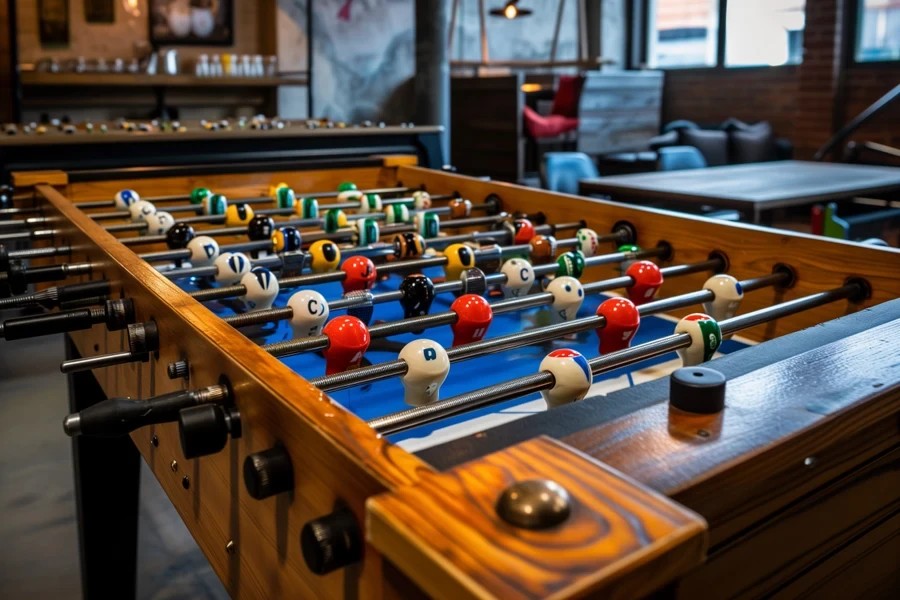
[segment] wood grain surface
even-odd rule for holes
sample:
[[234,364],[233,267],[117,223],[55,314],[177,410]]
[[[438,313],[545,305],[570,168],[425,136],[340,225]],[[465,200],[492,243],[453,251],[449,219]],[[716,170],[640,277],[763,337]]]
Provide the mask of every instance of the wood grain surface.
[[[618,221],[625,220],[637,227],[637,243],[643,247],[652,247],[663,241],[668,242],[674,250],[672,258],[664,264],[682,264],[706,260],[713,250],[726,254],[730,264],[727,272],[741,280],[769,274],[777,264],[788,264],[797,274],[796,284],[789,290],[764,289],[745,295],[739,313],[750,312],[776,303],[839,287],[850,276],[864,277],[872,285],[872,299],[860,304],[845,302],[834,303],[746,330],[741,335],[760,341],[802,329],[900,296],[900,249],[881,248],[738,223],[729,223],[683,214],[632,206],[438,172],[416,167],[399,167],[398,177],[407,185],[424,185],[433,194],[455,189],[474,202],[480,202],[490,194],[498,194],[506,211],[545,212],[550,223],[571,221],[580,218],[599,233],[608,233]],[[698,290],[709,276],[704,273],[669,279],[660,289],[658,297],[663,298]],[[620,275],[613,266],[593,268],[585,271],[584,281],[592,281]],[[669,313],[682,317],[693,310],[685,309]]]
[[[237,598],[311,597],[391,597],[389,580],[381,574],[383,563],[374,552],[363,564],[320,578],[306,568],[300,552],[299,532],[305,522],[331,512],[338,499],[352,508],[363,522],[365,497],[417,480],[420,472],[430,470],[416,458],[381,439],[359,419],[329,401],[325,395],[221,321],[117,242],[53,188],[39,185],[38,191],[58,214],[64,233],[58,241],[84,246],[86,253],[73,256],[76,261],[88,259],[98,265],[94,275],[112,280],[116,293],[134,298],[138,320],[155,319],[160,329],[161,351],[147,363],[135,363],[94,371],[107,395],[145,398],[185,387],[197,388],[215,384],[223,374],[233,383],[236,403],[242,414],[244,437],[231,442],[220,454],[189,461],[181,455],[176,424],[147,427],[132,434],[132,438],[231,595]],[[278,439],[293,456],[296,492],[258,502],[247,495],[240,475],[245,455],[271,447]],[[108,333],[99,327],[72,335],[83,355],[122,351],[128,345],[122,332]],[[184,357],[192,363],[189,382],[167,380],[166,364]],[[235,543],[236,553],[228,554],[224,547],[229,540]],[[192,480],[189,490],[181,485],[185,474]],[[158,437],[158,448],[149,443],[154,435]]]
[[40,171],[17,172],[12,175],[12,185],[15,187],[30,187],[42,184],[57,186],[65,186],[68,182],[68,177],[65,172],[56,170]]
[[[644,490],[638,496],[670,517],[654,521],[648,544],[609,556],[607,541],[572,553],[547,551],[547,544],[568,541],[531,533],[516,536],[516,547],[541,568],[505,574],[490,546],[466,544],[465,533],[477,530],[484,540],[502,534],[484,508],[488,499],[464,489],[501,491],[500,481],[530,473],[573,484],[580,519],[608,514],[596,495],[616,481],[625,490],[656,489],[706,517],[714,544],[721,543],[858,465],[847,463],[847,453],[865,462],[886,449],[896,431],[900,394],[892,381],[900,380],[891,345],[900,325],[826,346],[802,356],[803,364],[818,364],[815,381],[793,380],[796,364],[750,374],[729,384],[728,408],[719,420],[672,414],[663,406],[650,407],[562,441],[615,468],[611,470],[550,440],[533,440],[477,462],[458,467],[459,479],[438,475],[420,460],[377,436],[361,421],[223,322],[134,255],[51,186],[36,188],[61,234],[54,242],[82,248],[70,260],[97,264],[93,277],[111,279],[117,294],[134,298],[139,320],[155,319],[161,331],[162,350],[150,361],[94,371],[107,394],[145,398],[184,387],[210,386],[224,374],[233,384],[245,434],[217,455],[187,462],[181,454],[175,425],[142,428],[131,436],[228,590],[236,598],[312,597],[383,598],[414,596],[408,577],[434,595],[517,597],[566,597],[595,591],[625,597],[647,593],[698,564],[704,546],[691,513]],[[431,194],[458,191],[476,203],[498,193],[506,211],[544,212],[551,223],[583,218],[602,234],[623,218],[637,227],[639,243],[646,247],[666,240],[674,250],[670,265],[705,260],[714,249],[729,257],[730,273],[741,279],[768,274],[777,263],[788,263],[799,277],[791,291],[761,290],[747,295],[740,313],[838,286],[849,276],[863,276],[872,284],[873,297],[864,304],[837,303],[746,331],[753,340],[782,335],[900,295],[900,250],[879,248],[585,199],[401,165],[352,171],[344,169],[70,184],[65,193],[77,201],[107,199],[123,187],[135,187],[143,196],[182,194],[201,184],[234,197],[263,195],[271,184],[284,181],[300,192],[333,189],[340,181],[353,180],[360,186],[425,185]],[[299,530],[306,521],[330,512],[338,501],[349,506],[364,524],[367,498],[386,493],[371,503],[369,541],[363,563],[321,578],[309,573],[300,555]],[[294,461],[295,492],[259,502],[246,495],[239,473],[244,456],[275,444],[281,441]],[[84,356],[125,349],[125,334],[96,328],[72,335]],[[663,297],[700,289],[705,274],[666,281]],[[174,382],[167,379],[164,366],[183,357],[191,361],[191,380]],[[796,390],[821,385],[822,405],[803,405]],[[588,270],[590,281],[618,275],[611,267]],[[432,535],[441,524],[437,514],[460,526]],[[227,541],[236,543],[233,556],[224,551]],[[466,491],[469,496],[452,496],[446,490]],[[186,474],[192,483],[186,491],[181,482]],[[664,552],[670,541],[682,550]],[[812,455],[817,469],[803,464]],[[658,528],[669,522],[669,537]],[[610,560],[597,569],[599,555]],[[640,482],[624,481],[617,471]]]
[[896,337],[900,330],[900,320],[892,322],[774,364],[728,382],[725,412],[713,416],[689,415],[662,403],[566,437],[564,442],[620,470],[702,514],[710,522],[712,545],[717,545],[781,509],[808,492],[900,442],[900,365],[896,361]]
[[[488,598],[511,599],[563,598],[590,595],[594,597],[631,598],[646,595],[702,561],[705,549],[705,524],[703,519],[598,462],[543,436],[440,474],[424,476],[420,482],[368,500],[368,541],[436,599]],[[525,530],[509,525],[495,513],[497,498],[514,482],[548,478],[565,488],[571,496],[572,513],[564,523],[546,530]]]
[[740,543],[727,544],[706,565],[683,578],[677,585],[679,598],[698,598],[713,589],[718,598],[756,598],[769,593],[825,559],[900,510],[900,449],[894,448],[867,463],[861,468],[814,492],[741,537]]
[[[69,185],[66,196],[74,202],[110,199],[121,189],[133,189],[143,196],[159,196],[187,194],[196,187],[205,187],[234,199],[267,196],[269,186],[285,182],[300,196],[312,192],[334,191],[340,182],[353,181],[360,189],[390,187],[397,183],[396,166],[365,167],[265,173],[208,175],[195,177],[178,176],[149,179],[138,176],[134,178],[74,183]],[[335,200],[323,199],[323,204]],[[106,211],[111,209],[105,208],[97,210]]]

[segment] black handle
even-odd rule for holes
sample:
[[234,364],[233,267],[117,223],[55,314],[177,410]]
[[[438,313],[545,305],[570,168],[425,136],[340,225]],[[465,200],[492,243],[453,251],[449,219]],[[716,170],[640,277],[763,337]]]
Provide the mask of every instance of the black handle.
[[16,318],[5,320],[3,328],[3,337],[8,340],[24,339],[86,329],[90,329],[95,322],[95,312],[87,308],[77,310]]
[[69,415],[64,422],[64,428],[68,435],[102,436],[107,437],[125,435],[141,427],[148,425],[176,421],[180,410],[195,405],[199,399],[195,390],[184,390],[155,397],[148,400],[136,400],[125,398],[114,398],[101,401],[73,415]]
[[102,296],[110,294],[110,283],[106,280],[99,280],[83,283],[71,284],[57,287],[57,302],[64,302],[78,300],[94,296]]
[[22,268],[22,275],[26,283],[34,283],[52,281],[66,278],[67,274],[66,265],[60,264],[58,265],[51,265],[26,269]]

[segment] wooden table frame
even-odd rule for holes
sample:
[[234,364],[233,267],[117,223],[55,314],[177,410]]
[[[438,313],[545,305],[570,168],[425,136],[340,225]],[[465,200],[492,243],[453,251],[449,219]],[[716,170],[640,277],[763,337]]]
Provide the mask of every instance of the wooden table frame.
[[[789,263],[798,276],[792,289],[753,292],[746,297],[742,312],[839,286],[850,276],[866,277],[872,287],[872,297],[861,304],[835,303],[749,330],[744,335],[762,341],[900,297],[900,251],[713,221],[480,180],[419,168],[393,157],[381,165],[349,174],[342,170],[168,179],[69,183],[64,173],[20,174],[13,179],[22,192],[30,188],[59,233],[54,241],[81,248],[70,259],[97,264],[93,277],[111,280],[116,296],[134,297],[139,321],[154,319],[160,328],[161,348],[149,361],[95,371],[94,378],[105,396],[145,398],[186,387],[214,385],[223,374],[233,383],[236,402],[243,416],[244,435],[218,454],[189,462],[182,456],[175,424],[152,426],[133,432],[131,438],[231,595],[238,598],[305,597],[410,598],[422,593],[441,598],[561,598],[588,594],[642,596],[691,575],[710,573],[702,564],[709,536],[720,538],[701,516],[655,491],[641,471],[617,470],[580,453],[567,443],[538,437],[443,473],[376,435],[363,421],[328,401],[324,394],[212,314],[120,244],[69,202],[109,197],[121,187],[151,188],[144,195],[179,193],[202,183],[234,197],[264,193],[269,184],[284,180],[300,194],[354,178],[360,186],[423,185],[432,193],[458,192],[476,202],[496,193],[507,211],[544,212],[552,224],[580,215],[600,233],[624,219],[636,226],[639,243],[650,246],[664,240],[674,247],[673,263],[699,262],[717,250],[729,258],[729,272],[741,279],[768,274],[777,263]],[[506,525],[490,510],[492,502],[511,481],[534,476],[562,481],[574,498],[578,516],[548,532],[524,532]],[[320,578],[305,568],[297,540],[303,523],[331,512],[338,503],[351,508],[366,534],[363,562]],[[240,465],[245,455],[270,447],[277,441],[289,451],[294,463],[295,491],[262,501],[251,500],[240,481]],[[712,474],[725,475],[750,464],[764,448],[777,456],[799,432],[771,424],[766,440],[751,440],[726,460],[706,459],[701,474],[685,474],[666,483],[683,494],[708,492]],[[123,350],[125,336],[98,328],[71,334],[72,351],[86,355]],[[843,411],[809,424],[804,433],[833,435],[837,442],[854,428],[855,411]],[[88,462],[115,478],[132,458],[119,445],[96,449]],[[689,417],[655,412],[640,416],[658,434],[689,424]],[[662,287],[666,296],[698,290],[706,275],[673,279]],[[169,381],[165,365],[180,358],[190,361],[191,373],[188,381]],[[595,433],[611,448],[629,446],[609,429]],[[881,394],[859,401],[864,406],[894,395],[896,380]],[[756,513],[757,522],[773,516],[782,506],[775,503]],[[878,415],[883,419],[896,418],[897,405],[892,399]],[[591,270],[591,280],[612,276],[612,268]],[[129,594],[127,576],[115,592]],[[101,398],[74,398],[75,407]],[[555,545],[565,546],[565,553],[547,552]],[[594,531],[591,522],[611,525]],[[630,527],[642,523],[641,536]],[[115,549],[127,558],[128,548]],[[836,467],[831,478],[844,474]]]

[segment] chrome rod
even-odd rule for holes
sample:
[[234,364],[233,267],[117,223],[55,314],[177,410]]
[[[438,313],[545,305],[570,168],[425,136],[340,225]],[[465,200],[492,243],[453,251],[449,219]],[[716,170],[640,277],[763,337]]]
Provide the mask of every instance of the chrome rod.
[[[377,273],[382,275],[406,271],[420,271],[426,268],[442,266],[447,264],[447,258],[442,256],[428,258],[396,261],[377,267]],[[279,279],[280,288],[285,289],[306,286],[311,286],[343,281],[346,277],[345,273],[341,270],[333,272],[303,275]],[[189,294],[200,302],[239,296],[246,293],[246,289],[241,285],[205,290],[194,291]],[[393,248],[389,246],[373,246],[342,250],[342,258],[348,258],[354,255],[363,255],[371,257],[392,254]],[[500,256],[495,248],[486,248],[473,252],[476,263],[496,259]]]
[[[140,198],[151,203],[173,201],[183,201],[192,199],[190,194],[182,194],[178,195],[174,195],[147,197]],[[393,187],[391,188],[377,188],[369,190],[361,190],[361,193],[393,194],[396,193],[408,193],[416,191],[416,188],[400,187]],[[80,209],[95,208],[114,207],[116,203],[112,200],[105,200],[103,201],[95,201],[75,203],[75,206]],[[325,192],[297,193],[298,196],[304,197],[327,198],[337,197],[340,192],[335,191]],[[268,196],[263,196],[230,201],[238,203],[260,203],[271,202],[275,198]],[[441,199],[435,196],[432,196],[433,199]],[[452,198],[457,196],[451,195],[447,195]]]
[[108,354],[92,357],[68,360],[61,363],[60,367],[61,373],[71,373],[85,371],[97,368],[102,368],[139,361],[146,362],[149,358],[149,353],[134,353],[130,351]]
[[[224,317],[225,322],[237,328],[292,318],[292,311],[285,313],[283,309],[268,309],[249,314]],[[506,312],[541,305],[553,300],[552,294],[528,296],[527,298],[511,299],[512,304],[505,305],[501,302],[496,304],[495,312]],[[397,301],[404,297],[401,291],[391,291],[373,295],[370,299],[373,305]],[[437,284],[433,287],[436,295],[447,292],[459,292],[463,290],[463,281],[450,281]],[[493,273],[485,276],[485,285],[505,284],[508,278],[502,273]],[[534,268],[535,276],[542,276],[554,273],[558,267],[555,263],[540,265]],[[344,306],[338,302],[329,302],[329,312],[352,306],[356,306],[359,302]],[[603,262],[593,262],[596,257],[590,257],[585,260],[585,267],[594,266]],[[330,278],[326,281],[335,281],[339,279]]]
[[[326,273],[315,273],[279,278],[279,289],[288,289],[303,286],[308,286],[343,281],[347,275],[342,271],[335,271]],[[188,293],[191,297],[201,302],[237,297],[246,294],[246,287],[240,284],[196,291]],[[393,247],[382,245],[364,246],[342,250],[342,257],[347,258],[354,256],[365,256],[372,258],[393,254]],[[396,263],[391,263],[379,269],[379,273],[388,273],[399,269],[406,262],[400,261]],[[170,278],[176,279],[181,277],[181,270],[173,271],[176,275]],[[168,277],[169,273],[163,271],[163,275]],[[304,261],[308,263],[309,259],[308,254]],[[276,257],[280,262],[282,257]]]
[[[382,435],[397,433],[452,416],[540,391],[552,387],[555,382],[551,372],[542,372],[526,376],[463,394],[429,405],[416,407],[368,421],[369,425]],[[815,294],[721,321],[719,324],[723,335],[729,335],[744,329],[842,299],[854,298],[864,293],[863,286],[855,281],[836,289]],[[592,359],[588,363],[594,376],[690,346],[692,342],[691,334],[681,333],[668,336]]]
[[27,249],[12,251],[8,254],[9,259],[23,259],[38,258],[67,255],[70,254],[72,250],[72,246],[58,246],[60,247],[37,248]]
[[[583,318],[506,335],[454,347],[447,350],[448,357],[451,363],[459,362],[493,353],[553,340],[563,336],[605,327],[605,317],[594,315]],[[311,383],[323,391],[329,392],[369,383],[390,377],[404,375],[407,370],[406,362],[400,359],[333,375],[310,379]],[[638,307],[639,314],[643,317],[698,304],[715,298],[714,293],[708,290],[702,290],[648,303]]]
[[[455,324],[458,315],[453,310],[375,325],[368,330],[372,339],[420,331],[439,326]],[[283,357],[327,348],[329,343],[327,336],[320,335],[299,340],[292,340],[261,346],[275,356]],[[493,314],[500,314],[544,306],[552,303],[554,298],[553,293],[543,292],[516,298],[501,300],[490,305]],[[586,267],[588,260],[595,260],[590,266],[606,263],[606,255],[586,258]],[[598,285],[592,293],[597,293],[601,290]],[[633,284],[633,279],[628,277],[628,285]],[[624,253],[614,253],[619,256]],[[661,269],[665,276],[665,271]],[[657,250],[653,249],[646,252]]]

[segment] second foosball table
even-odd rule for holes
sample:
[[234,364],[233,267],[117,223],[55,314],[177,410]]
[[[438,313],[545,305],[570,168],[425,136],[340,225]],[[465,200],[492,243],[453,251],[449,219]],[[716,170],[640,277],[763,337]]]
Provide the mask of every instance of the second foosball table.
[[44,305],[48,314],[5,319],[0,332],[7,339],[67,331],[73,408],[63,427],[74,438],[86,588],[124,598],[133,580],[137,456],[146,460],[231,596],[238,598],[309,597],[566,598],[588,596],[796,596],[827,589],[837,595],[888,596],[896,583],[896,534],[899,528],[897,329],[900,325],[899,251],[578,198],[424,169],[403,156],[358,160],[353,167],[152,178],[133,175],[72,184],[63,172],[15,173],[16,205],[0,224],[0,309]]

